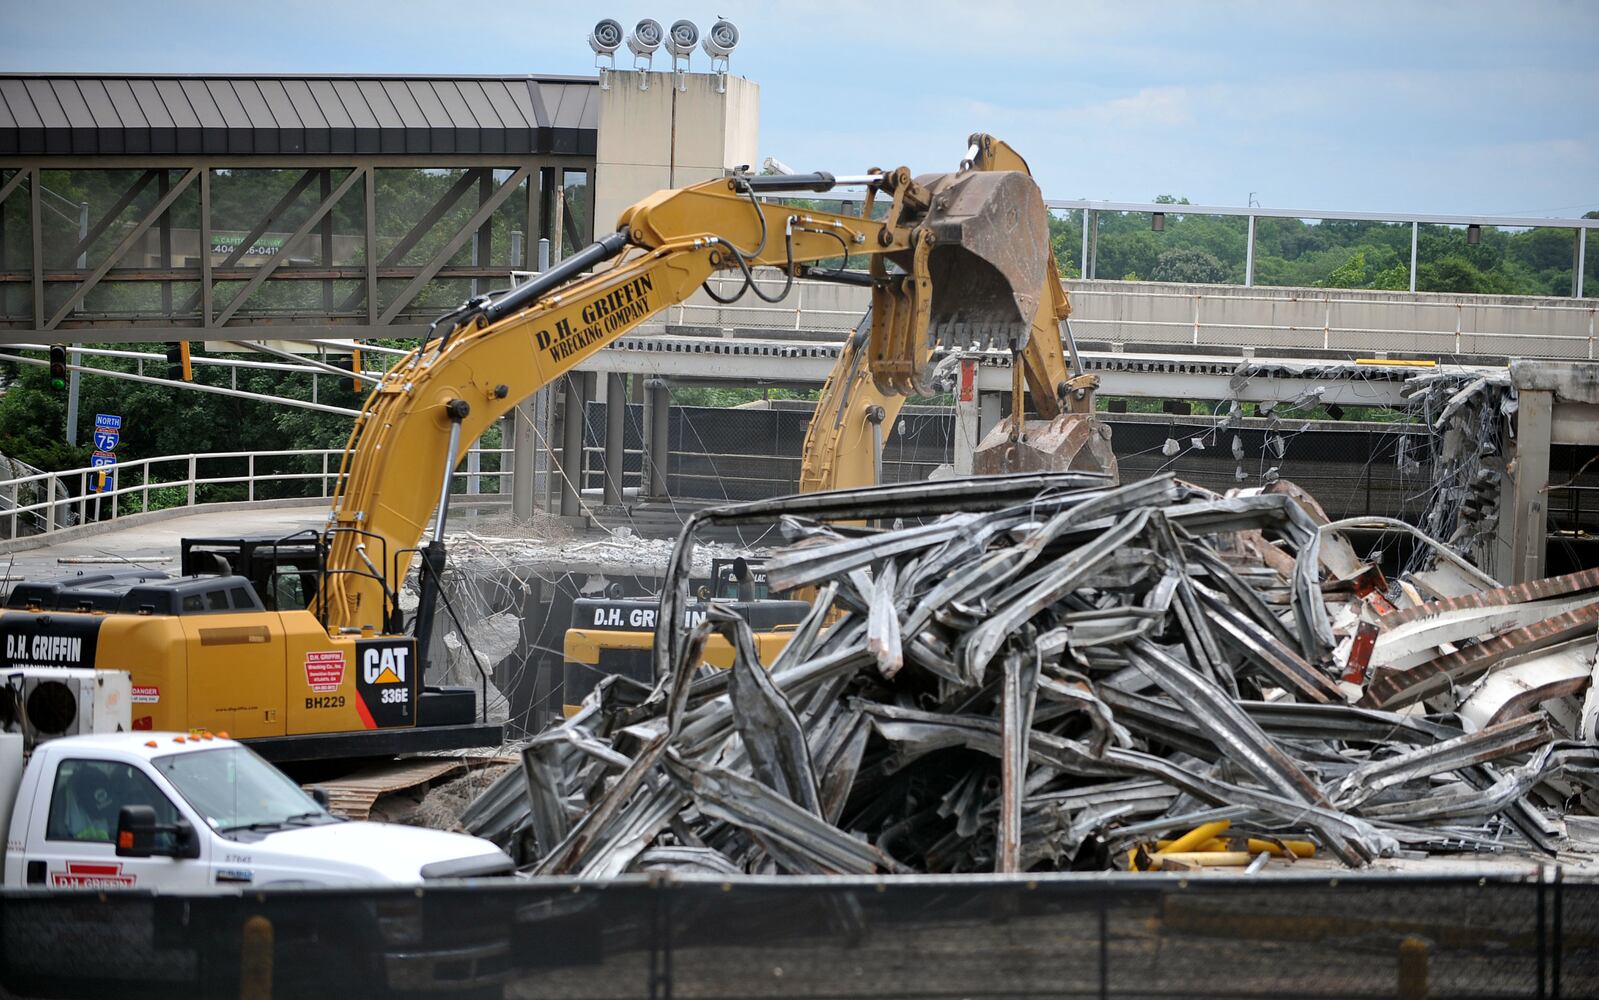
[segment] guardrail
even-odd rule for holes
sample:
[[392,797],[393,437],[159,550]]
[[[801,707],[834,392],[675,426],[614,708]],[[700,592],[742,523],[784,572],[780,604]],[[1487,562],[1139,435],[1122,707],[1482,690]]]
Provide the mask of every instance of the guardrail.
[[[320,490],[311,499],[331,496],[337,482],[343,449],[318,449],[297,451],[217,452],[148,457],[104,466],[95,466],[49,472],[0,481],[0,516],[5,522],[8,539],[24,534],[44,534],[64,527],[159,509],[196,506],[201,487],[245,484],[245,500],[267,499],[259,494],[279,492],[262,486],[290,482],[317,482]],[[504,482],[511,476],[507,448],[473,448],[454,480],[465,483],[469,494],[479,494],[479,479],[492,479],[499,488],[494,494],[509,494]],[[264,459],[313,459],[312,471],[279,471],[257,465]],[[6,505],[6,498],[22,495],[30,485],[44,489],[47,500]],[[500,468],[484,470],[481,466],[483,456],[497,456]],[[19,517],[30,519],[37,530],[19,533]],[[230,463],[232,467],[224,473],[203,474],[217,463]],[[100,475],[110,473],[111,489],[90,489],[101,485]],[[58,484],[76,492],[66,499],[57,498]],[[124,511],[123,498],[137,499],[137,509]],[[159,491],[181,491],[178,502],[171,502],[173,494]],[[161,503],[152,507],[151,492],[156,492]],[[241,459],[244,467],[241,475],[237,467]],[[170,478],[161,477],[170,468]]]
[[[1599,359],[1599,300],[1284,287],[1204,285],[1098,280],[1065,282],[1073,301],[1072,325],[1078,339],[1127,343],[1167,343],[1214,348],[1230,354],[1244,347],[1581,359]],[[867,289],[799,278],[781,304],[768,304],[750,295],[735,304],[721,305],[702,293],[665,311],[666,325],[742,329],[849,331],[857,325],[870,302]],[[737,292],[743,278],[711,278],[722,296]],[[755,279],[764,291],[780,291],[785,280],[761,274]]]

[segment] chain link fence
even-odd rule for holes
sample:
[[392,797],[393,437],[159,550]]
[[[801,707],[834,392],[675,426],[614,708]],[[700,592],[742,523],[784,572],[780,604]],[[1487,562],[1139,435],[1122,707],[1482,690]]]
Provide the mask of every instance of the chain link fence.
[[[1219,417],[1100,413],[1100,418],[1110,425],[1124,483],[1165,471],[1215,491],[1255,485],[1273,476],[1294,480],[1321,501],[1330,517],[1373,515],[1414,519],[1423,511],[1432,476],[1426,436],[1420,427],[1352,423],[1335,427],[1298,420],[1268,421],[1250,418],[1231,428]],[[667,489],[672,499],[717,502],[747,501],[792,493],[798,490],[803,444],[815,405],[806,400],[786,400],[729,407],[675,405],[671,408]],[[882,479],[891,483],[924,481],[940,466],[955,462],[955,417],[951,406],[907,405],[884,440]],[[592,498],[602,490],[608,473],[605,465],[606,403],[589,403],[586,411],[584,488]],[[630,403],[624,424],[623,488],[635,491],[643,486],[645,406]]]
[[184,898],[134,892],[0,896],[0,985],[7,996],[331,995],[361,997],[408,991],[528,998],[781,998],[1260,997],[1547,998],[1599,996],[1599,883],[1558,881],[1556,871],[1520,875],[1428,877],[1371,874],[1191,877],[1127,874],[1037,877],[785,878],[626,876],[607,882],[502,880],[383,890],[268,890],[233,896]]

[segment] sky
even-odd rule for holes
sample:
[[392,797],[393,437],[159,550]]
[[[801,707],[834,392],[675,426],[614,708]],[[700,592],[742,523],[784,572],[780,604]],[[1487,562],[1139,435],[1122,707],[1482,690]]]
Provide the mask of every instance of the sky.
[[[804,4],[693,0],[551,4],[542,0],[449,2],[410,0],[288,0],[236,5],[168,0],[0,0],[0,69],[12,71],[275,73],[593,74],[594,58],[584,39],[597,17],[691,19],[704,30],[720,15],[735,21],[742,35],[730,67],[761,87],[760,151],[799,169],[847,173],[906,164],[916,173],[954,169],[973,130],[1003,137],[1027,158],[1047,197],[1143,202],[1165,193],[1207,205],[1387,212],[1572,217],[1599,208],[1599,3],[1588,0],[1322,0],[1054,3],[971,0],[872,5],[815,0]],[[709,69],[702,52],[692,68]]]

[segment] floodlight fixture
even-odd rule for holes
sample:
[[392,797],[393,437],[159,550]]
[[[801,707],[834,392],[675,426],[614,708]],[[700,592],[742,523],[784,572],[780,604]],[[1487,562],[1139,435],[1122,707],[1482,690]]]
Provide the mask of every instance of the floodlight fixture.
[[666,46],[673,59],[673,69],[677,76],[679,90],[686,90],[686,75],[689,70],[692,55],[700,39],[699,29],[691,20],[679,19],[672,24],[667,34]]
[[660,22],[652,18],[645,18],[638,21],[633,30],[628,36],[626,44],[634,56],[634,68],[639,74],[639,87],[641,91],[648,89],[648,73],[653,69],[653,53],[661,47],[665,39],[665,32]]
[[707,55],[714,60],[719,59],[725,61],[739,42],[739,31],[731,21],[719,18],[711,27],[703,39],[702,46]]
[[1467,241],[1468,245],[1479,245],[1481,241],[1481,226],[1478,224],[1470,224],[1467,228]]
[[609,72],[615,69],[614,53],[621,46],[623,39],[623,30],[620,23],[612,18],[603,18],[596,23],[588,36],[588,43],[595,54],[595,65],[600,71],[600,83],[602,89],[609,89]]
[[686,60],[691,56],[700,39],[699,29],[691,20],[679,19],[672,24],[666,40],[667,48],[674,57]]
[[1153,212],[1151,225],[1152,231],[1159,232],[1163,232],[1165,228],[1165,212]]
[[597,56],[603,57],[612,56],[622,43],[623,37],[622,28],[619,22],[611,18],[604,18],[597,22],[588,37],[588,42]]
[[729,69],[729,57],[739,40],[739,31],[731,21],[719,18],[711,27],[704,37],[702,44],[703,49],[710,58],[712,72],[717,75],[717,93],[726,93],[726,79]]
[[658,21],[652,18],[644,18],[637,22],[633,30],[627,37],[627,46],[637,59],[652,60],[654,52],[660,48],[664,40],[664,29]]

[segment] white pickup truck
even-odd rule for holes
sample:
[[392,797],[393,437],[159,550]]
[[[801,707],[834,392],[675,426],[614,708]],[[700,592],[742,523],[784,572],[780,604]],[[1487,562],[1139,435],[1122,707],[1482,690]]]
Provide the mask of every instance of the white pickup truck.
[[397,825],[343,821],[247,747],[227,738],[160,732],[121,732],[60,737],[39,743],[25,762],[21,735],[0,733],[0,830],[6,830],[1,885],[8,888],[75,889],[143,888],[165,893],[189,894],[270,887],[340,886],[420,883],[429,879],[499,875],[512,871],[512,859],[488,841],[459,834]]

